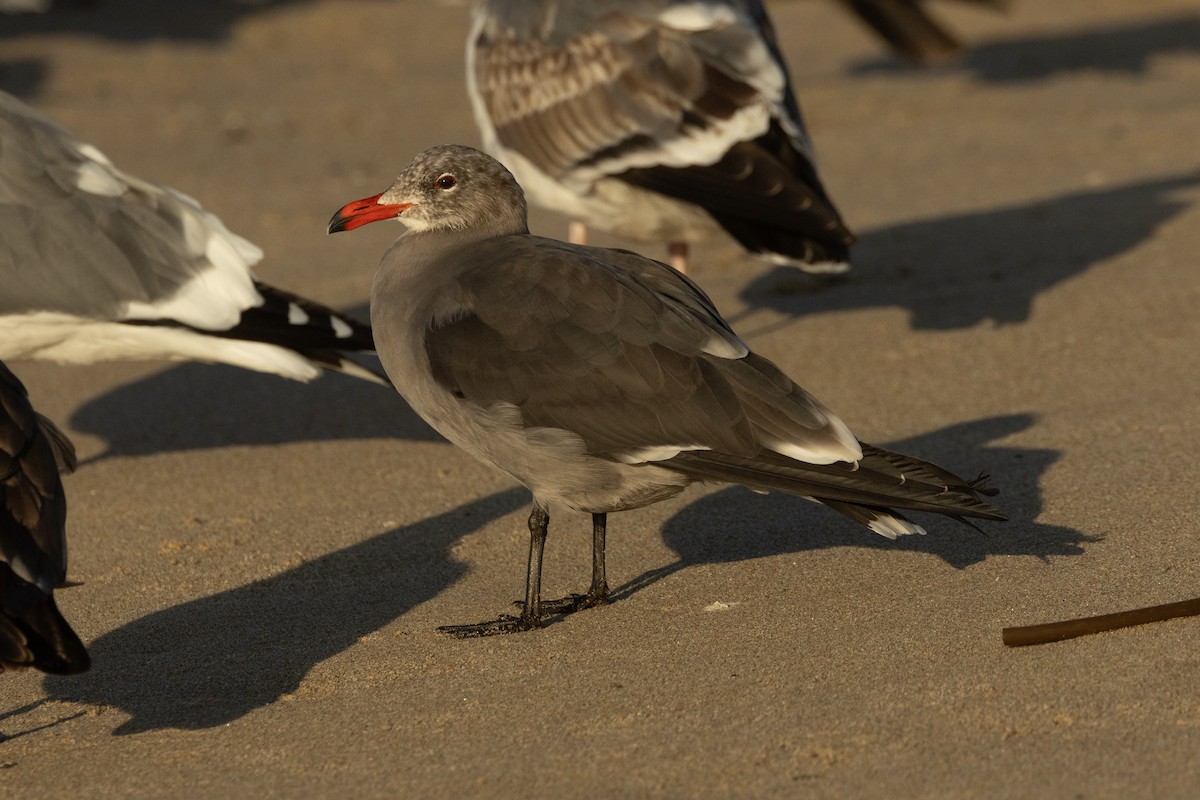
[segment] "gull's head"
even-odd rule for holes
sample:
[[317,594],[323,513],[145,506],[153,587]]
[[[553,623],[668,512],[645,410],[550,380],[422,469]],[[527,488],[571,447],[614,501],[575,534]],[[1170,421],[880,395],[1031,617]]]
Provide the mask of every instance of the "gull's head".
[[348,204],[334,215],[329,224],[329,233],[353,229],[367,223],[394,218],[414,232],[456,230],[460,231],[483,230],[501,234],[525,232],[527,211],[523,192],[510,172],[492,157],[476,149],[461,145],[440,145],[418,153],[385,192]]

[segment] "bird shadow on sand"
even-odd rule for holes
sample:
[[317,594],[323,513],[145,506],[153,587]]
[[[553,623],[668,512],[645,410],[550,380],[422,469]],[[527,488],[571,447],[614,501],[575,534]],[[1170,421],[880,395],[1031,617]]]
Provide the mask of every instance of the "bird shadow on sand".
[[0,90],[18,97],[30,97],[36,94],[47,77],[49,70],[45,63],[39,60],[32,59],[0,60]]
[[295,442],[390,438],[414,441],[443,441],[402,400],[392,388],[332,373],[307,384],[224,366],[188,363],[117,388],[86,403],[70,417],[71,428],[102,438],[107,445],[101,453],[87,458],[85,463],[116,457],[240,446],[261,446]]
[[528,491],[516,488],[486,496],[450,511],[375,536],[266,579],[167,608],[126,624],[90,643],[93,670],[77,677],[48,676],[43,683],[50,699],[114,708],[131,716],[113,732],[118,735],[163,728],[204,729],[229,723],[296,690],[312,667],[350,648],[363,636],[379,630],[457,582],[468,569],[449,554],[454,543],[497,519],[529,504]]
[[[85,403],[69,418],[71,428],[103,439],[104,450],[83,460],[83,465],[111,458],[238,446],[261,446],[300,442],[381,439],[441,442],[442,438],[420,419],[391,387],[328,371],[312,382],[304,383],[230,366],[189,362],[123,385]],[[355,319],[368,319],[369,306],[362,304],[343,311]],[[357,360],[375,372],[382,371],[378,359],[365,354]]]
[[284,7],[311,4],[317,0],[163,0],[108,0],[92,3],[57,1],[49,12],[41,14],[23,14],[9,17],[1,16],[5,24],[0,29],[0,39],[70,33],[121,42],[137,42],[153,40],[199,41],[219,41],[227,38],[238,21],[245,17],[275,11]]
[[747,307],[734,321],[765,308],[793,317],[855,309],[896,307],[907,308],[913,329],[952,329],[970,327],[986,320],[1001,324],[1026,321],[1038,294],[1082,272],[1097,263],[1132,250],[1191,204],[1174,194],[1200,184],[1200,171],[1185,175],[1072,194],[1029,204],[897,225],[864,233],[854,251],[856,269],[845,282],[815,285],[812,278],[787,267],[776,267],[748,285],[739,295]]
[[1031,414],[1016,414],[968,422],[886,445],[892,449],[924,458],[972,477],[976,474],[963,465],[986,469],[1000,493],[993,501],[1011,518],[1008,523],[981,522],[980,531],[929,515],[915,514],[913,518],[925,525],[929,534],[886,539],[808,501],[777,493],[759,495],[738,486],[720,490],[692,503],[666,522],[662,540],[677,553],[679,560],[644,573],[613,591],[614,600],[624,598],[676,572],[695,565],[731,562],[838,547],[929,553],[958,570],[994,556],[1029,556],[1044,560],[1054,556],[1082,556],[1084,544],[1101,538],[1066,527],[1032,522],[1042,510],[1039,478],[1059,457],[1058,451],[1010,446],[988,446],[988,442],[1022,432],[1035,422]]
[[[968,43],[968,50],[962,57],[940,69],[968,71],[982,81],[992,83],[1016,83],[1037,81],[1063,75],[1089,72],[1108,76],[1115,75],[1136,76],[1145,74],[1155,57],[1182,54],[1200,56],[1200,12],[1151,20],[1073,30],[1066,32],[978,44]],[[896,59],[874,58],[853,65],[849,73],[858,75],[908,71],[913,68]]]

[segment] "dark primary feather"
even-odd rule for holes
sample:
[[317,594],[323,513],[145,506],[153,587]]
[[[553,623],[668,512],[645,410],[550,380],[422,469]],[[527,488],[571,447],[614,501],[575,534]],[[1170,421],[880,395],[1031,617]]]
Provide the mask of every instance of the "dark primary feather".
[[[187,328],[201,334],[266,343],[290,349],[323,366],[338,370],[353,372],[360,377],[375,376],[379,382],[388,383],[387,379],[379,371],[367,368],[348,359],[345,352],[373,352],[375,348],[370,326],[315,302],[255,280],[254,284],[264,301],[261,305],[243,310],[236,326],[224,330],[214,331],[189,326],[170,320],[125,320],[128,324]],[[301,322],[293,322],[293,306],[302,311],[306,319]],[[336,321],[340,324],[347,335],[339,335]]]
[[86,649],[58,610],[52,591],[66,582],[66,547],[65,536],[66,502],[58,471],[60,462],[71,468],[74,464],[74,451],[62,433],[33,411],[22,383],[0,362],[0,669],[32,666],[47,672],[64,674],[84,671],[91,664]]
[[[375,376],[381,383],[390,383],[381,372],[352,362],[345,356],[344,352],[373,352],[375,347],[370,326],[305,298],[256,281],[255,286],[264,299],[263,305],[244,310],[237,326],[221,333],[224,337],[265,342],[294,350],[317,363],[333,369],[352,372],[360,377]],[[290,322],[291,306],[301,309],[308,318],[304,323]],[[339,323],[343,332],[349,330],[348,335],[338,335]]]
[[[339,349],[361,351],[374,350],[374,344],[370,327],[366,324],[336,312],[327,307],[286,291],[255,281],[255,287],[264,298],[264,304],[244,311],[238,325],[221,333],[224,337],[262,341],[301,351],[317,349]],[[301,322],[291,322],[290,311],[292,306],[301,309],[308,320]],[[339,335],[335,320],[349,332],[345,335]]]
[[698,479],[739,483],[753,488],[778,491],[813,498],[864,524],[875,517],[875,512],[901,509],[944,514],[955,518],[970,517],[1003,521],[1007,516],[979,497],[996,495],[996,490],[988,486],[986,476],[967,481],[931,463],[863,443],[863,459],[856,465],[839,462],[827,465],[808,464],[769,452],[762,452],[751,458],[706,451],[681,453],[663,464]]
[[735,144],[720,160],[710,166],[681,168],[659,167],[633,169],[618,176],[629,183],[702,206],[734,238],[751,252],[780,254],[806,261],[846,261],[855,239],[828,198],[809,161],[792,148],[776,123],[768,133],[754,141]]

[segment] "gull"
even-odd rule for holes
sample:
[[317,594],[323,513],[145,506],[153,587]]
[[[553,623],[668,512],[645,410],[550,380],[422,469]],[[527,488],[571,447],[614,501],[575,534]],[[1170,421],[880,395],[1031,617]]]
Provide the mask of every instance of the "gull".
[[570,240],[583,244],[587,224],[638,240],[668,242],[671,264],[686,272],[688,243],[721,228],[751,253],[812,272],[837,274],[848,269],[848,247],[854,240],[817,176],[814,152],[765,8],[758,0],[486,0],[476,5],[467,45],[467,87],[485,149],[505,164],[537,203],[574,218]]
[[345,357],[346,352],[374,351],[369,327],[319,304],[256,280],[250,268],[263,257],[260,249],[234,233],[191,198],[172,188],[140,179],[117,168],[100,151],[9,94],[0,93],[0,359],[44,359],[72,364],[119,359],[187,359],[229,364],[302,381],[313,380],[325,367],[382,383],[383,378]]
[[58,468],[74,469],[75,455],[70,441],[50,421],[35,412],[21,381],[0,361],[0,671],[33,667],[49,673],[70,674],[86,671],[91,663],[86,649],[56,606],[53,590],[67,585],[66,502]]
[[[675,495],[694,482],[735,483],[760,491],[780,490],[821,503],[886,537],[925,532],[902,511],[926,511],[957,518],[1006,519],[980,496],[995,494],[984,475],[969,482],[931,463],[860,442],[842,420],[765,358],[751,351],[695,283],[665,264],[625,251],[575,245],[529,234],[523,192],[511,173],[487,154],[462,145],[443,145],[419,153],[384,193],[344,205],[329,222],[330,233],[395,218],[407,228],[381,259],[371,292],[371,316],[381,362],[398,391],[416,412],[447,439],[531,489],[533,497],[526,589],[521,615],[443,629],[457,636],[475,636],[535,629],[545,615],[601,604],[609,600],[604,561],[607,513],[642,507]],[[593,577],[588,593],[543,603],[540,588],[542,554],[552,506],[593,515]]]

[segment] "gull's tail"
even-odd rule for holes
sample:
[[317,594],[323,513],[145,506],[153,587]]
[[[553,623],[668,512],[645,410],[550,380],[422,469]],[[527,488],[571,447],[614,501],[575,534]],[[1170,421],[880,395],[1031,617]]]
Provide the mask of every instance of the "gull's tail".
[[886,537],[924,532],[923,528],[907,519],[899,510],[942,514],[968,524],[967,517],[1003,521],[1008,517],[981,497],[996,495],[999,491],[989,486],[986,474],[969,481],[928,462],[863,443],[863,459],[857,463],[810,464],[772,452],[764,452],[753,458],[749,458],[702,450],[686,451],[658,465],[675,469],[696,479],[742,484],[752,489],[781,491],[818,501]]

